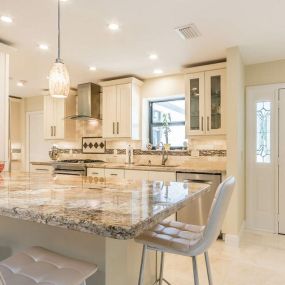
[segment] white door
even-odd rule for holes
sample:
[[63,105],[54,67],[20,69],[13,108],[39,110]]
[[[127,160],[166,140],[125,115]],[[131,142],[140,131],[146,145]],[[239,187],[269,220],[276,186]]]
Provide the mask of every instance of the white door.
[[247,227],[252,229],[261,230],[272,232],[276,232],[276,219],[277,215],[276,196],[276,170],[277,156],[275,150],[275,146],[276,142],[275,137],[276,132],[275,119],[276,114],[275,109],[275,96],[277,88],[276,85],[269,85],[265,86],[257,86],[247,88],[246,101],[247,105],[246,109],[246,217]]
[[279,125],[278,123],[279,135],[278,149],[279,151],[279,167],[278,171],[279,187],[279,200],[278,198],[279,204],[279,233],[284,234],[285,234],[285,89],[279,89],[278,95],[279,105],[279,110],[278,114],[279,120],[278,119]]
[[55,121],[54,128],[54,139],[64,139],[65,137],[65,119],[64,121],[65,113],[65,100],[68,100],[66,99],[54,99],[54,112],[55,110],[54,119],[54,123]]
[[116,125],[117,121],[117,113],[116,115],[117,109],[117,103],[116,86],[109,86],[103,88],[103,112],[102,110],[103,116],[103,127],[102,125],[103,133],[103,137],[108,138],[116,137],[117,135]]
[[131,131],[131,124],[132,126],[131,119],[132,97],[132,93],[131,84],[124,84],[122,85],[118,85],[117,88],[117,125],[116,127],[118,136],[127,138],[132,136]]
[[45,139],[54,139],[54,124],[55,126],[54,117],[54,112],[55,114],[54,105],[54,99],[50,96],[45,96],[44,99],[44,120],[43,124],[44,128],[44,135]]
[[26,158],[27,171],[29,171],[30,162],[43,162],[51,160],[48,153],[53,143],[44,139],[43,120],[43,112],[33,112],[27,114],[27,160]]

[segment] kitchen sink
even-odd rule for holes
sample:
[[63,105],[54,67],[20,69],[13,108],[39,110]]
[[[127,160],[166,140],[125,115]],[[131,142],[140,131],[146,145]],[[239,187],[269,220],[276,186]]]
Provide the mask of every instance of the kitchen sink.
[[154,164],[137,164],[134,166],[138,166],[151,167],[177,167],[180,165],[168,165]]

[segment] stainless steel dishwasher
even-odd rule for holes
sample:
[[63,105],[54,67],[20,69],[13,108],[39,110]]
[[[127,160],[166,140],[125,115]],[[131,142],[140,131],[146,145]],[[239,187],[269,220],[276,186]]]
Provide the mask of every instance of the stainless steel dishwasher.
[[208,192],[204,193],[201,197],[194,200],[188,202],[186,206],[177,212],[177,221],[178,221],[190,224],[201,225],[206,225],[208,217],[214,197],[218,186],[221,182],[222,178],[221,174],[214,174],[191,172],[177,172],[176,177],[177,182],[190,182],[209,183],[211,188]]

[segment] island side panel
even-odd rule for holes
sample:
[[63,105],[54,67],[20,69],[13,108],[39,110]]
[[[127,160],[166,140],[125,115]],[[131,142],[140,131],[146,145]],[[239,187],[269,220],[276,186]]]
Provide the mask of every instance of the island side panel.
[[98,264],[99,271],[87,280],[87,285],[105,285],[105,252],[106,238],[89,234],[37,223],[0,216],[0,261],[30,246],[40,246],[67,256]]
[[[127,240],[117,240],[109,238],[106,238],[106,262],[105,266],[106,270],[106,285],[133,285],[138,283],[139,272],[142,252],[142,244],[136,243],[133,239]],[[154,251],[148,251],[146,261],[145,268],[144,281],[144,285],[152,285],[155,280],[155,272],[156,266],[155,264],[156,260]]]

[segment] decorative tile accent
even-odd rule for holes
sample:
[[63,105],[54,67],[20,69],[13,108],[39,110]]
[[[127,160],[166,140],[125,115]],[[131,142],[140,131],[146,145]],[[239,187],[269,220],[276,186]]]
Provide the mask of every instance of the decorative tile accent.
[[82,140],[82,153],[89,154],[99,154],[105,153],[106,147],[106,141],[100,137],[83,137]]
[[125,155],[126,153],[126,149],[117,149],[117,154],[121,155]]

